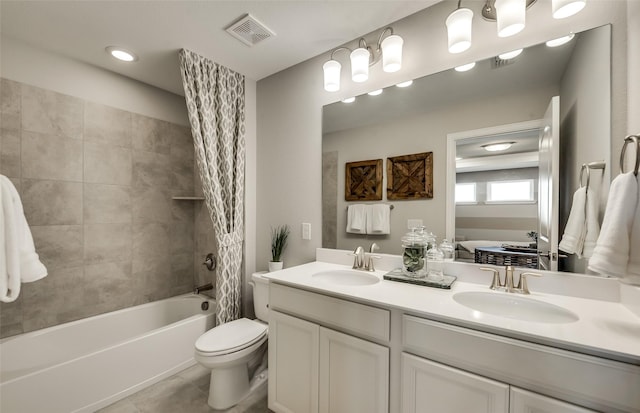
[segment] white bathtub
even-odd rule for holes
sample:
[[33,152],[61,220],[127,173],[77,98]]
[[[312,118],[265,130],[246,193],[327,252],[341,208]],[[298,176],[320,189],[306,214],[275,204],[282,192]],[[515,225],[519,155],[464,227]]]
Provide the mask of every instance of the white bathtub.
[[[215,325],[215,302],[207,297],[188,294],[96,316],[4,339],[0,343],[0,412],[5,413],[21,413],[90,412],[95,411],[194,364],[194,343],[201,334]],[[201,310],[201,304],[208,301],[209,310]]]

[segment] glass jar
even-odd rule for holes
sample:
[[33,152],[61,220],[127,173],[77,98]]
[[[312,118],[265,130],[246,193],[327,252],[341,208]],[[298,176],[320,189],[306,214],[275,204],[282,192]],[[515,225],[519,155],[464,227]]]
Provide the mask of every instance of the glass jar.
[[401,239],[403,251],[402,258],[403,265],[402,268],[404,274],[413,278],[420,278],[426,276],[425,262],[427,242],[421,230],[414,228]]
[[442,252],[444,256],[444,260],[445,262],[449,261],[453,261],[455,257],[455,247],[453,243],[446,239],[444,239],[440,245],[439,247]]
[[427,260],[427,276],[429,280],[438,281],[443,281],[444,279],[443,266],[444,268],[444,255],[442,251],[437,247],[433,247],[428,250],[426,258]]

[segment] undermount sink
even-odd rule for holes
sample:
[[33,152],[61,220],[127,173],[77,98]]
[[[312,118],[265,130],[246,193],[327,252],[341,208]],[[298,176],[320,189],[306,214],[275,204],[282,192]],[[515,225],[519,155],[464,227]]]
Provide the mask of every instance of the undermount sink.
[[473,292],[463,292],[454,294],[453,299],[460,304],[472,309],[480,312],[518,320],[546,323],[569,323],[578,321],[579,317],[574,313],[556,305],[529,298],[522,297],[507,293]]
[[378,283],[380,280],[376,275],[362,271],[348,270],[330,270],[316,273],[311,276],[314,278],[326,282],[342,285],[370,285]]

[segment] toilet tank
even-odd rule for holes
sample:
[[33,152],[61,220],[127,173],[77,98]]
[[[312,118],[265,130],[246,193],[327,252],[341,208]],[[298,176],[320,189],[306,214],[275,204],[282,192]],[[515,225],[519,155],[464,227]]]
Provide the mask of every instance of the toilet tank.
[[267,272],[263,272],[252,273],[253,298],[254,304],[254,310],[257,318],[268,323],[269,307],[268,308],[269,298],[269,280],[261,276]]

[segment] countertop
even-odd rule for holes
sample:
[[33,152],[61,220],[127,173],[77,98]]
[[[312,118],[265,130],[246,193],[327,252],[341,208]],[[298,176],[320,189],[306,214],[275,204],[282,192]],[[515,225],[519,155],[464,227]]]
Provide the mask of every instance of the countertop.
[[[384,308],[397,309],[409,314],[464,327],[554,347],[633,364],[640,365],[640,318],[620,302],[538,292],[532,290],[530,296],[517,295],[556,305],[573,312],[580,317],[578,321],[560,324],[556,324],[518,320],[475,311],[453,300],[454,294],[467,291],[482,291],[498,294],[511,294],[505,292],[493,291],[483,284],[461,281],[466,277],[460,277],[449,290],[419,286],[381,279],[388,269],[373,272],[381,281],[375,284],[360,286],[340,285],[315,279],[311,275],[326,270],[350,270],[351,266],[320,261],[316,261],[263,275],[271,281],[286,285]],[[447,272],[450,276],[456,273]]]

